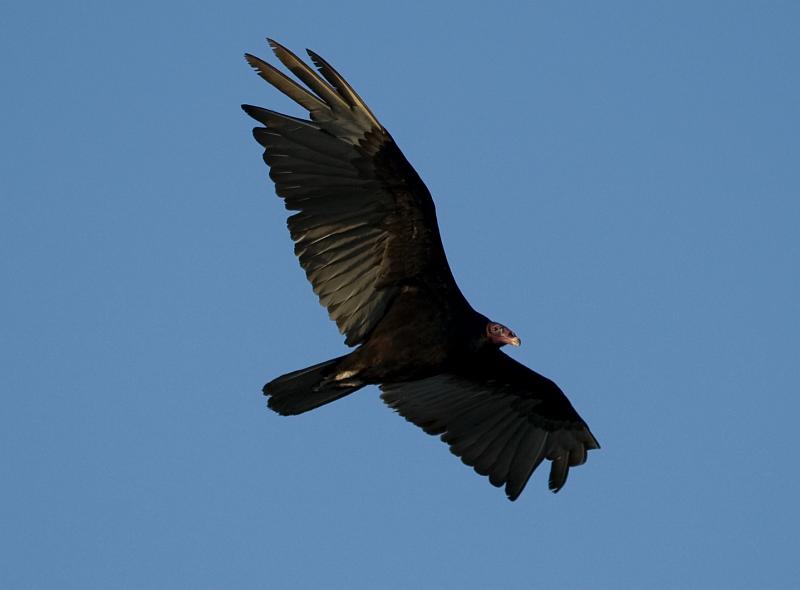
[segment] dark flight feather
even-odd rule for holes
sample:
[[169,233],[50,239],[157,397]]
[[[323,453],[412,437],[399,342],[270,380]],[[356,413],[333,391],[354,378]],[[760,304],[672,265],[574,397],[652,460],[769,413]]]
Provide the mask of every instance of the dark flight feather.
[[[265,147],[264,160],[270,167],[270,176],[288,209],[302,212],[287,221],[305,272],[323,303],[351,346],[364,342],[404,283],[417,280],[461,297],[448,266],[439,235],[432,198],[419,177],[355,91],[327,62],[315,56],[329,84],[294,55],[275,41],[269,41],[280,61],[314,92],[309,92],[258,58],[248,55],[247,60],[264,79],[311,112],[311,122],[255,106],[243,105],[244,111],[265,126],[254,130],[257,141]],[[355,253],[361,254],[359,267],[347,269],[349,281],[340,275]],[[352,216],[361,213],[362,227],[352,228]],[[329,272],[319,272],[322,266]]]
[[[572,452],[576,457],[585,458],[586,450],[599,448],[597,441],[556,384],[500,352],[492,350],[469,358],[469,362],[449,369],[445,373],[423,380],[382,385],[382,397],[387,404],[408,420],[434,434],[442,433],[441,439],[449,445],[452,452],[497,486],[506,484],[506,493],[512,500],[519,496],[534,468],[545,458],[553,460],[549,484],[552,491],[558,491],[566,481]],[[465,399],[470,401],[467,411],[459,411]]]

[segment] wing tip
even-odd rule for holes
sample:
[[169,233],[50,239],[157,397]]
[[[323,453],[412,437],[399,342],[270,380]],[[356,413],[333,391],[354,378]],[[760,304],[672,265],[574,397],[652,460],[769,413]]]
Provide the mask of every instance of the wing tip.
[[248,104],[241,104],[240,106],[243,111],[249,116],[255,120],[262,124],[266,124],[261,113],[264,109],[260,107]]
[[286,58],[291,58],[298,59],[291,51],[281,44],[273,39],[268,37],[266,40],[270,48],[273,52],[279,59],[283,64],[287,63],[283,60]]
[[269,81],[265,72],[265,70],[274,69],[272,66],[260,58],[248,52],[244,52],[244,59],[253,70],[259,75]]
[[322,69],[326,63],[325,60],[320,57],[317,53],[310,49],[306,47],[306,52],[311,60],[318,69]]
[[511,490],[509,489],[509,485],[507,485],[506,488],[506,496],[509,501],[514,502],[518,499],[521,494],[522,490],[523,489],[517,490]]
[[569,460],[568,455],[566,456],[561,455],[553,459],[551,464],[551,468],[548,481],[548,487],[553,493],[557,493],[565,486],[569,473]]

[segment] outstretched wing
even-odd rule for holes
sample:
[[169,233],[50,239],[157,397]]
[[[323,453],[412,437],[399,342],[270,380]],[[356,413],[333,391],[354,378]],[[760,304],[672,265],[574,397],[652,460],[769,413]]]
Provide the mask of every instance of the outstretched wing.
[[519,496],[533,472],[544,459],[552,461],[549,479],[549,488],[556,493],[566,483],[569,467],[584,464],[588,450],[599,448],[599,444],[563,393],[556,384],[497,350],[481,352],[457,369],[418,381],[382,385],[382,399],[405,418],[430,434],[440,434],[452,452],[482,475],[488,476],[494,486],[504,485],[508,498],[513,501]]
[[300,85],[269,64],[249,54],[245,58],[261,77],[306,109],[310,115],[310,121],[245,104],[242,109],[265,126],[253,129],[255,138],[265,148],[264,157],[278,193],[288,210],[299,211],[288,218],[288,226],[301,264],[318,297],[351,346],[363,342],[381,318],[404,284],[424,285],[446,295],[463,298],[454,281],[442,247],[434,205],[428,190],[387,132],[347,82],[325,60],[308,50],[322,77],[284,47],[270,40],[270,44],[279,60],[307,86]]

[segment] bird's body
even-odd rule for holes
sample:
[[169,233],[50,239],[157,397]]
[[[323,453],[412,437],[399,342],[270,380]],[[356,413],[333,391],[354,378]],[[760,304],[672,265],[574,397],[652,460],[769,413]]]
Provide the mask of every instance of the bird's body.
[[[400,293],[387,313],[362,345],[349,355],[341,369],[355,372],[368,383],[379,384],[384,382],[412,380],[432,373],[456,353],[452,349],[460,343],[447,332],[447,324],[436,308],[427,301],[425,295],[418,290],[408,287],[405,292]],[[420,318],[421,328],[407,319],[413,316]]]
[[282,414],[298,414],[331,402],[368,384],[381,385],[383,400],[399,413],[431,434],[441,434],[453,452],[496,485],[505,484],[508,497],[516,500],[536,466],[545,458],[553,461],[549,485],[555,492],[563,486],[570,466],[584,463],[587,450],[600,446],[559,388],[551,381],[506,356],[499,347],[521,342],[511,330],[475,311],[464,298],[451,273],[440,238],[433,201],[424,184],[390,136],[351,87],[326,61],[309,51],[322,77],[282,46],[270,41],[277,56],[308,88],[299,85],[267,63],[248,54],[248,61],[264,79],[308,110],[312,120],[299,119],[262,108],[244,105],[245,111],[265,126],[254,129],[278,192],[289,210],[298,211],[287,221],[298,258],[321,302],[346,336],[346,344],[358,347],[350,354],[278,377],[263,388],[272,409]]

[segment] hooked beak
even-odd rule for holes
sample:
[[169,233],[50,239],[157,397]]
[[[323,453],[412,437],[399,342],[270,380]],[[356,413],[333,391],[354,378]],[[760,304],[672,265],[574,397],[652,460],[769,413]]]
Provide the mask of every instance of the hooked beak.
[[521,341],[519,337],[515,336],[512,338],[508,339],[507,343],[513,346],[518,347],[521,345]]

